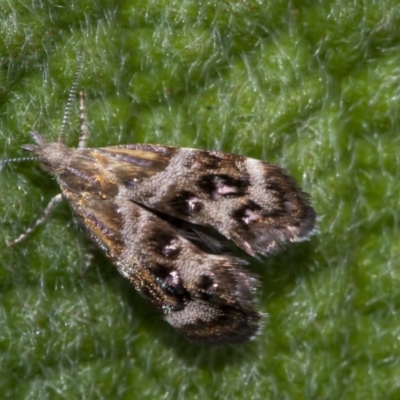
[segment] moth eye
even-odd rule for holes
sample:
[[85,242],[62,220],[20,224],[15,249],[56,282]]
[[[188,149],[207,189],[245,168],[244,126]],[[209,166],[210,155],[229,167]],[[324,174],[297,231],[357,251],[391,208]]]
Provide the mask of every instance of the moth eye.
[[201,200],[193,193],[189,191],[181,191],[173,197],[170,201],[170,205],[177,211],[181,214],[188,216],[200,212],[203,208],[203,204]]
[[249,180],[245,177],[238,179],[223,174],[217,175],[213,175],[211,174],[202,176],[197,184],[200,188],[212,198],[217,199],[221,197],[237,197],[246,194],[249,184]]
[[249,225],[261,219],[262,217],[262,207],[249,199],[246,203],[232,213],[232,217],[237,220],[246,225]]

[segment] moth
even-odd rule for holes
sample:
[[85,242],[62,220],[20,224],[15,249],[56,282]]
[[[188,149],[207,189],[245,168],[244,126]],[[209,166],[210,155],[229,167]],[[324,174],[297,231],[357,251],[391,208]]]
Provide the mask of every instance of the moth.
[[[287,243],[306,240],[314,230],[316,215],[308,196],[283,169],[270,163],[239,155],[213,151],[148,144],[135,144],[98,148],[86,148],[88,136],[83,92],[80,93],[81,133],[78,148],[69,148],[63,143],[61,133],[59,142],[49,142],[38,132],[31,132],[35,144],[27,144],[21,147],[33,155],[58,182],[62,192],[51,200],[42,217],[23,234],[7,244],[15,245],[46,219],[52,208],[64,198],[69,204],[76,218],[87,231],[94,242],[118,270],[158,311],[167,322],[192,341],[209,344],[239,343],[253,338],[258,331],[261,317],[255,306],[255,294],[258,284],[257,277],[245,269],[246,262],[224,251],[221,237],[226,237],[251,256],[266,255],[278,251]],[[71,90],[62,125],[63,132],[75,89]]]

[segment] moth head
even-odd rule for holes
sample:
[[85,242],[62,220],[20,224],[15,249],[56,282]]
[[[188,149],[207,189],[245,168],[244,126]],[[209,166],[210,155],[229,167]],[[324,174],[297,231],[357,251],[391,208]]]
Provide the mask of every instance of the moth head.
[[45,171],[54,172],[62,165],[65,154],[68,149],[63,143],[59,142],[47,142],[43,136],[33,130],[31,133],[32,137],[36,144],[26,144],[22,146],[22,149],[31,153],[35,155],[40,162],[42,167]]

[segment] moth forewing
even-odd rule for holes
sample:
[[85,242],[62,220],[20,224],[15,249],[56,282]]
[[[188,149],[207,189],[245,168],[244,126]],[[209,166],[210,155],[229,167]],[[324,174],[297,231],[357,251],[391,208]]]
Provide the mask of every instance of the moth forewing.
[[109,164],[114,176],[123,188],[126,197],[149,208],[184,220],[194,224],[212,228],[233,241],[240,247],[253,256],[257,253],[266,254],[277,250],[288,242],[305,240],[314,230],[316,216],[308,197],[285,171],[273,164],[233,154],[185,148],[178,148],[155,145],[128,145],[100,149],[105,163]]

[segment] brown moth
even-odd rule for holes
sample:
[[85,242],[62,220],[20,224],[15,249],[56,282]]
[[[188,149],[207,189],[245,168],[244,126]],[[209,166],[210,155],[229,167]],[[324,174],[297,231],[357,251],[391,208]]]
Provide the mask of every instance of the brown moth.
[[[52,207],[64,198],[70,205],[76,218],[86,229],[92,239],[116,267],[171,325],[192,341],[210,344],[240,343],[252,338],[257,333],[261,316],[255,308],[254,297],[257,285],[257,278],[245,269],[246,262],[221,251],[219,245],[220,239],[213,236],[215,231],[229,239],[251,256],[264,255],[277,251],[288,242],[295,242],[307,239],[314,230],[316,215],[306,194],[297,186],[293,178],[276,165],[238,155],[212,151],[147,144],[122,145],[102,148],[86,148],[87,135],[83,94],[81,94],[81,138],[78,149],[69,148],[61,142],[49,142],[37,132],[31,132],[36,144],[28,144],[21,147],[35,156],[46,170],[57,179],[62,192],[53,199],[37,223],[9,245],[19,242],[47,217]],[[68,116],[68,102],[62,126]]]

